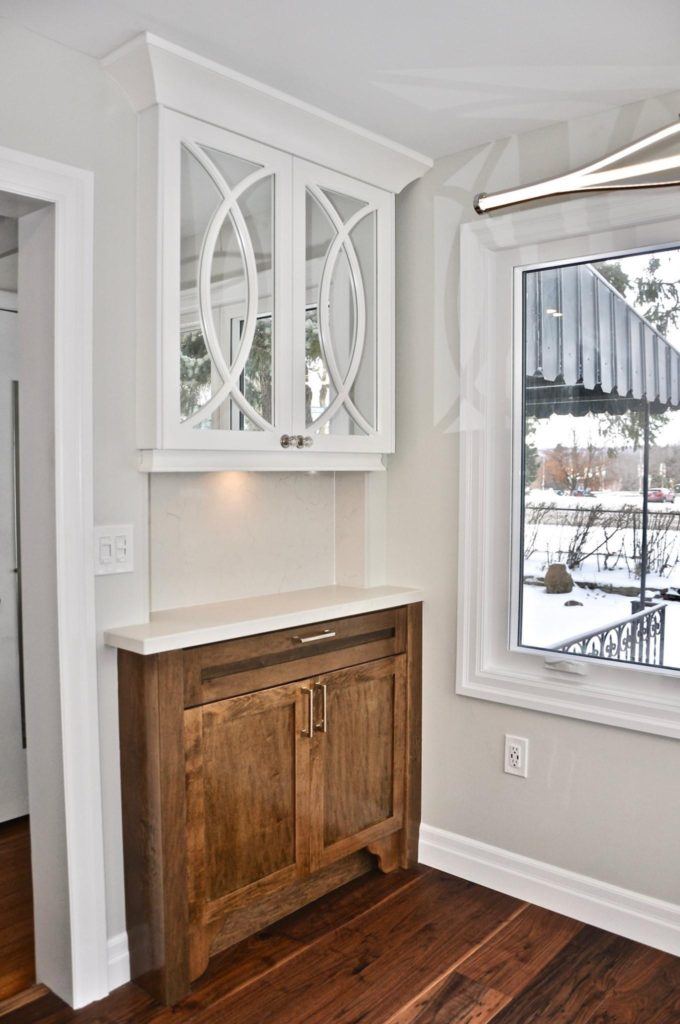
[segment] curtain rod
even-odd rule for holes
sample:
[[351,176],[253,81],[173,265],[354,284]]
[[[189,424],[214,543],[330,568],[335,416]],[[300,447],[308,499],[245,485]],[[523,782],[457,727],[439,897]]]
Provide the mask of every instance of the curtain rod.
[[[492,211],[541,199],[590,192],[666,187],[680,184],[680,152],[672,156],[642,161],[623,167],[610,166],[628,157],[636,155],[641,156],[658,143],[676,136],[680,131],[680,121],[647,136],[595,162],[563,175],[509,190],[487,194],[483,192],[475,196],[473,203],[475,211],[481,215]],[[650,180],[630,181],[634,178],[646,178],[662,172],[677,169],[679,173],[677,177],[671,180],[656,181]]]

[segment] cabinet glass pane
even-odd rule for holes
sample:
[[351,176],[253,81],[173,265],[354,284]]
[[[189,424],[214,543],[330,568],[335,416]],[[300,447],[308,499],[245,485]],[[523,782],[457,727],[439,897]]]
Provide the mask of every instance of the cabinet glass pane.
[[306,193],[306,425],[318,433],[365,436],[376,429],[376,211],[365,201],[311,186]]
[[266,430],[273,423],[274,413],[272,391],[275,325],[273,321],[274,236],[274,175],[243,159],[194,145],[183,147],[181,260],[182,264],[181,329],[181,418],[195,429]]
[[181,240],[180,263],[180,408],[182,421],[191,416],[210,401],[215,390],[223,383],[212,366],[200,323],[198,297],[198,270],[201,242],[210,221],[219,206],[220,193],[208,174],[183,146],[181,156]]

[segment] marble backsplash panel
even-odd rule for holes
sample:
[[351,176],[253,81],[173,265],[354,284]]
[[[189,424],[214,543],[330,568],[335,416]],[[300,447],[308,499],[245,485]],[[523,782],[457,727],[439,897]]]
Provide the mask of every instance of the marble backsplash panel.
[[150,478],[150,562],[151,610],[155,610],[331,584],[334,580],[334,476],[330,473],[229,473],[154,474]]

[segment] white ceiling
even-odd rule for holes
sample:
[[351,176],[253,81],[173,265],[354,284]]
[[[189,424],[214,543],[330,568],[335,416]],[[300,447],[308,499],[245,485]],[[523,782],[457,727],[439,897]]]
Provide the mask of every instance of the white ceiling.
[[93,56],[100,57],[145,29],[431,156],[436,157],[514,133],[680,89],[680,3],[676,0],[410,0],[129,0],[0,0],[0,13],[41,34]]

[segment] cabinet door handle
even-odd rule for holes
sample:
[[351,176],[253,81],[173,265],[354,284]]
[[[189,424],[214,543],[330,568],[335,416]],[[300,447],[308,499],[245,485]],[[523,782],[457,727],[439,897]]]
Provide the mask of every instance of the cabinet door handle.
[[313,737],[315,729],[314,718],[314,688],[313,686],[309,688],[303,688],[302,692],[307,694],[308,702],[308,728],[302,730],[302,735],[311,738]]
[[328,721],[327,698],[327,684],[318,684],[318,685],[322,692],[322,721],[321,725],[316,725],[316,730],[320,732],[327,733],[328,731]]
[[336,632],[331,630],[324,630],[322,633],[306,636],[293,635],[291,639],[297,643],[303,644],[330,639],[336,636]]

